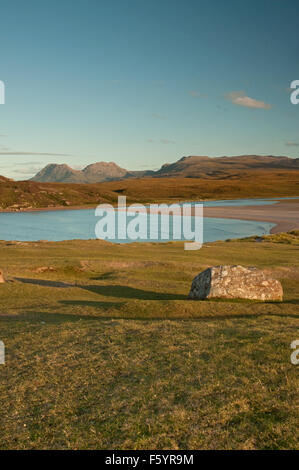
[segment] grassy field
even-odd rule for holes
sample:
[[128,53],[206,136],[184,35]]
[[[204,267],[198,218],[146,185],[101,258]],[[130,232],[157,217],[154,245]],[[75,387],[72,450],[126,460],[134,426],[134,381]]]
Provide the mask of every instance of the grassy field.
[[[253,240],[209,243],[197,252],[185,252],[181,243],[114,245],[97,240],[58,242],[0,242],[0,264],[8,282],[1,286],[0,339],[6,344],[6,365],[0,365],[1,425],[0,448],[5,449],[113,449],[299,449],[298,368],[290,363],[290,343],[299,337],[299,261],[298,232],[291,235],[266,237],[259,243]],[[220,264],[256,265],[282,281],[285,295],[283,303],[267,303],[240,301],[190,301],[186,299],[193,277],[208,266]]]
[[285,196],[298,196],[299,170],[264,170],[247,170],[230,172],[224,177],[182,178],[154,178],[132,179],[93,184],[55,183],[40,183],[32,181],[20,181],[0,180],[0,210],[11,210],[15,211],[41,208],[81,206],[95,206],[101,203],[117,204],[118,195],[126,195],[128,202],[134,203],[138,202],[142,203],[193,200],[244,198],[274,197]]

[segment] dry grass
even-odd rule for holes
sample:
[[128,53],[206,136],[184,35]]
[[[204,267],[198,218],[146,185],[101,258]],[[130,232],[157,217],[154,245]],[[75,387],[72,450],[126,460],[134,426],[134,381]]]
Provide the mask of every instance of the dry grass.
[[249,241],[268,242],[284,244],[299,245],[299,230],[292,230],[292,231],[285,233],[276,233],[278,234],[265,235],[261,237],[257,237],[253,236],[245,238],[238,241],[247,242]]
[[229,173],[224,177],[181,178],[177,177],[173,178],[145,178],[138,180],[133,180],[115,181],[107,183],[102,183],[102,188],[108,192],[113,192],[117,194],[127,195],[129,201],[138,202],[144,202],[197,200],[246,198],[289,196],[298,196],[299,174],[298,170],[286,171],[288,170],[249,170]]
[[[197,252],[184,252],[182,243],[114,245],[96,240],[52,243],[0,243],[0,265],[9,281],[1,287],[0,339],[6,344],[6,366],[0,366],[1,422],[0,448],[5,449],[74,449],[83,448],[112,449],[283,449],[298,448],[298,368],[290,363],[290,342],[298,338],[299,316],[299,295],[298,286],[299,252],[296,244],[248,241],[210,243]],[[212,301],[193,302],[186,299],[192,278],[205,267],[217,264],[256,265],[277,276],[283,283],[285,298],[283,303]]]
[[58,207],[67,208],[73,206],[93,206],[105,202],[116,204],[119,195],[126,195],[129,202],[139,202],[143,203],[154,202],[180,200],[247,198],[289,196],[298,196],[299,170],[245,170],[237,172],[228,172],[225,177],[183,178],[149,178],[115,181],[107,183],[87,184],[59,183],[41,183],[30,181],[0,181],[0,210],[17,210]]

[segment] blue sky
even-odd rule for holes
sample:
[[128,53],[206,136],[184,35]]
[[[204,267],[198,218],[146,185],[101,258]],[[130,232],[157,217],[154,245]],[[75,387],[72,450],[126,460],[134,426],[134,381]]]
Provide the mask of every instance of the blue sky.
[[98,161],[114,161],[121,166],[130,169],[159,168],[163,163],[174,161],[185,155],[210,155],[269,154],[299,157],[299,106],[291,105],[288,91],[291,81],[299,78],[299,8],[297,0],[183,0],[26,0],[1,1],[0,53],[0,78],[6,85],[6,103],[0,106],[0,174],[26,180],[47,163],[66,163],[76,168]]

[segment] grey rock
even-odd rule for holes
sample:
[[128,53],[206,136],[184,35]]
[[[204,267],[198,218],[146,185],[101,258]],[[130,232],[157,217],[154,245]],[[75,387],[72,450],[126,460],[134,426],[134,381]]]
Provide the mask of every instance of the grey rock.
[[280,282],[267,276],[263,271],[253,267],[243,267],[239,265],[233,266],[219,266],[211,267],[199,274],[194,278],[188,298],[194,300],[200,300],[214,298],[220,298],[233,299],[238,298],[254,300],[271,301],[283,301],[283,290]]

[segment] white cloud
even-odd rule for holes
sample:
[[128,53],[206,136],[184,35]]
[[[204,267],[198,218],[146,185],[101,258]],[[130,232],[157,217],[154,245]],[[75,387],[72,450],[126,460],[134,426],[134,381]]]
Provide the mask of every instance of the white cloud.
[[258,109],[270,109],[271,105],[263,101],[260,101],[247,96],[246,96],[245,92],[241,91],[235,91],[230,93],[226,96],[233,104],[246,107]]

